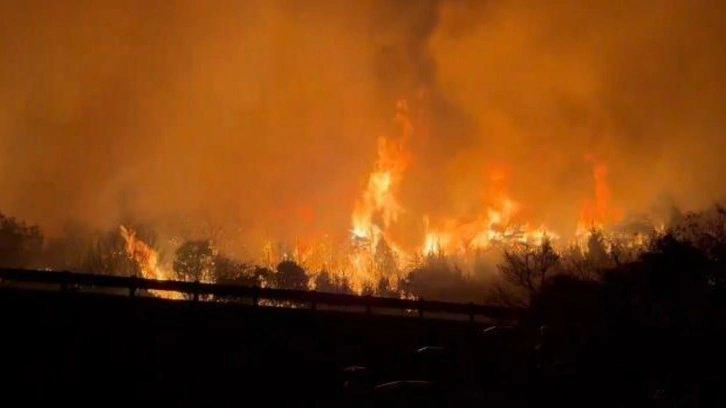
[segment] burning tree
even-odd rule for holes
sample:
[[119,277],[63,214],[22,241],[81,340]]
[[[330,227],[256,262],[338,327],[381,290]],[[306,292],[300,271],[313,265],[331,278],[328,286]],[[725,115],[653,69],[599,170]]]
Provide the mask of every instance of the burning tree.
[[212,281],[213,279],[215,252],[209,241],[187,241],[176,250],[176,255],[173,264],[173,270],[181,280],[194,281]]
[[376,246],[374,257],[376,271],[378,276],[386,278],[390,276],[394,276],[398,274],[398,264],[396,254],[384,238],[381,238]]
[[123,237],[114,231],[108,231],[96,235],[96,236],[90,244],[81,263],[80,267],[84,272],[88,272],[107,275],[134,276],[144,276],[139,263],[127,253],[127,244]]

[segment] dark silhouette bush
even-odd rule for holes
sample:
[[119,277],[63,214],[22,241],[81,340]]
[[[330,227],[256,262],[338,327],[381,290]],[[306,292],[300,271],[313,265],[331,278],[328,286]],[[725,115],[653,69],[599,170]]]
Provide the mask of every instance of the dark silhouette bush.
[[42,253],[44,240],[43,235],[39,227],[34,225],[30,225],[11,217],[0,214],[0,265],[4,267],[19,268],[36,266]]
[[292,261],[283,261],[277,265],[277,272],[274,277],[275,284],[278,288],[304,290],[308,288],[308,277],[306,271],[298,264]]
[[210,241],[187,241],[176,250],[173,268],[179,279],[190,281],[210,281],[213,279],[215,254]]

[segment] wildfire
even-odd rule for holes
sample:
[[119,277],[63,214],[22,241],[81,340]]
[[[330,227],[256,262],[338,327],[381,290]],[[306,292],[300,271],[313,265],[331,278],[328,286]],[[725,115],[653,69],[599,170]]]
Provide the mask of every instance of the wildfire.
[[[557,241],[561,238],[545,226],[533,227],[527,218],[528,206],[512,194],[509,185],[512,172],[508,167],[499,165],[488,168],[479,176],[483,185],[480,203],[469,213],[423,218],[424,234],[417,244],[405,247],[396,242],[390,231],[405,209],[397,194],[410,163],[409,145],[414,138],[426,137],[424,114],[412,115],[405,99],[397,103],[394,119],[398,132],[378,138],[376,160],[359,197],[354,204],[351,216],[351,235],[343,238],[304,236],[287,245],[268,240],[256,262],[274,272],[281,261],[294,261],[307,271],[308,289],[316,289],[316,285],[326,286],[326,280],[357,293],[371,293],[380,288],[389,293],[398,289],[408,271],[438,257],[450,257],[473,271],[482,258],[493,259],[498,256],[496,251],[523,244],[537,246],[550,241]],[[612,204],[612,194],[608,181],[608,167],[589,153],[585,158],[592,167],[593,193],[583,201],[575,234],[575,243],[587,251],[586,240],[593,229],[603,230],[617,219]],[[140,273],[145,278],[159,280],[173,279],[174,275],[160,263],[158,252],[138,237],[136,232],[120,225],[120,234],[124,238],[126,255],[139,266]],[[309,207],[296,207],[294,211],[284,211],[311,223],[315,215]],[[267,280],[268,272],[254,276],[262,286],[274,285],[276,280]],[[625,245],[642,245],[645,234],[632,239],[626,238]],[[181,294],[153,291],[154,296],[181,299]],[[401,290],[398,295],[404,297],[408,295]]]
[[584,159],[592,164],[592,175],[594,183],[594,198],[586,199],[583,204],[580,213],[580,217],[577,228],[576,237],[582,237],[587,236],[592,229],[599,230],[605,228],[606,224],[613,221],[616,217],[611,203],[612,199],[612,195],[608,180],[608,169],[606,165],[598,161],[593,154],[587,154]]
[[[120,228],[120,232],[126,243],[126,250],[128,257],[136,262],[139,266],[143,277],[148,279],[165,280],[172,279],[172,275],[166,270],[159,265],[158,256],[158,252],[141,240],[137,238],[135,231],[129,229],[122,225]],[[150,291],[156,296],[173,299],[180,299],[182,295],[172,292]]]
[[450,233],[434,231],[430,231],[425,234],[425,240],[423,250],[424,255],[435,255],[442,254],[451,246],[453,239],[452,235]]
[[468,252],[473,252],[490,249],[495,246],[503,246],[519,243],[541,244],[544,239],[554,239],[558,237],[543,227],[532,229],[528,223],[518,222],[517,218],[521,205],[510,197],[506,189],[507,171],[500,166],[491,170],[489,180],[491,185],[483,198],[486,208],[478,218],[469,222],[453,220],[448,220],[443,227],[435,229],[431,228],[428,217],[424,218],[426,233],[422,251],[424,255],[436,255],[445,253],[452,255],[464,255]]
[[[376,258],[384,255],[378,253],[383,241],[391,238],[386,236],[386,231],[392,223],[396,222],[403,209],[396,196],[396,190],[409,164],[409,155],[406,149],[407,144],[414,132],[414,126],[410,116],[407,100],[402,100],[397,103],[397,110],[393,121],[399,126],[400,134],[396,137],[380,137],[378,141],[378,157],[373,171],[369,176],[366,187],[361,197],[356,203],[352,216],[352,250],[346,266],[341,272],[351,284],[353,290],[360,292],[366,288],[374,285],[385,273],[376,267]],[[393,242],[383,242],[392,254],[384,254],[400,260],[404,255]]]
[[[408,165],[408,155],[405,149],[407,142],[413,131],[413,125],[408,116],[408,106],[406,101],[399,101],[395,121],[400,125],[402,134],[399,138],[380,137],[378,141],[378,157],[374,171],[370,174],[366,188],[362,196],[356,204],[352,215],[353,233],[355,237],[375,240],[377,236],[397,220],[402,208],[395,195],[395,191]],[[382,225],[378,225],[374,220],[377,215],[382,221]]]
[[[417,120],[414,127],[407,102],[403,100],[398,103],[395,119],[400,131],[397,135],[380,137],[378,141],[377,158],[360,197],[355,203],[352,213],[351,239],[345,243],[336,243],[329,240],[298,240],[292,249],[275,251],[270,243],[265,248],[265,262],[271,267],[281,260],[294,260],[311,273],[309,288],[314,288],[315,275],[324,270],[334,280],[346,283],[354,292],[362,293],[384,280],[391,282],[394,287],[408,267],[418,264],[429,256],[452,256],[467,263],[483,251],[521,245],[541,245],[546,241],[556,243],[561,238],[545,226],[534,227],[524,218],[523,209],[527,207],[511,197],[508,187],[511,171],[503,165],[490,168],[483,179],[486,183],[478,216],[447,217],[433,221],[427,216],[423,217],[424,234],[419,248],[401,248],[388,233],[390,227],[397,222],[404,209],[396,194],[410,162],[407,148],[411,139],[425,134],[425,126]],[[583,203],[575,236],[579,241],[594,228],[602,229],[615,218],[611,203],[612,196],[608,181],[608,167],[589,153],[585,159],[592,164],[592,176],[594,183],[594,195]]]

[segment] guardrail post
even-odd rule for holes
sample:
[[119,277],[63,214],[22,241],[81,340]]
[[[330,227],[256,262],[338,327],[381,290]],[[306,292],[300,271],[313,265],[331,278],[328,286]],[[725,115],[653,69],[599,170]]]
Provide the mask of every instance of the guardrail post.
[[195,301],[199,301],[199,287],[200,283],[198,279],[194,281],[193,288],[193,300]]
[[69,272],[65,271],[63,272],[61,272],[62,277],[61,286],[61,291],[66,292],[68,291],[68,281],[70,280],[70,276]]
[[312,295],[311,308],[313,311],[317,310],[317,303],[316,299],[317,291],[312,291]]
[[372,297],[371,295],[367,295],[366,297],[365,304],[366,310],[366,314],[369,315],[372,313],[372,309],[371,302]]
[[421,296],[419,299],[418,310],[418,314],[419,318],[423,318],[424,316],[424,300]]
[[257,307],[259,304],[259,295],[260,287],[256,285],[253,288],[253,296],[252,298],[253,306]]
[[472,323],[474,323],[475,319],[475,309],[474,304],[473,302],[469,302],[468,306],[469,312],[469,316],[471,324]]
[[136,294],[137,288],[137,276],[131,276],[129,280],[129,296],[133,298]]

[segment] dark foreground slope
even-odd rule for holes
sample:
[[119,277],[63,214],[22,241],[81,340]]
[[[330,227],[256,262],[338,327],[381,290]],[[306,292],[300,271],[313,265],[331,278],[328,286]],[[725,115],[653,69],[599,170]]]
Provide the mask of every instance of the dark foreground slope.
[[[707,321],[678,328],[659,320],[660,326],[644,324],[639,304],[619,298],[597,285],[578,283],[574,289],[558,280],[536,300],[519,327],[486,325],[471,322],[359,313],[249,306],[215,302],[173,301],[150,298],[0,287],[0,403],[4,406],[28,406],[38,402],[77,406],[135,405],[188,406],[386,406],[533,406],[724,406],[726,352],[725,307],[712,307]],[[344,372],[344,367],[366,367],[365,371]],[[373,387],[404,380],[418,380],[386,387]],[[551,326],[540,331],[541,321]]]
[[351,365],[364,365],[373,373],[370,382],[376,384],[424,376],[421,371],[410,371],[414,350],[427,345],[444,346],[450,356],[447,367],[439,367],[434,375],[446,375],[446,382],[457,387],[456,395],[472,394],[476,388],[473,358],[477,334],[482,327],[466,322],[448,322],[414,318],[273,308],[255,308],[247,306],[200,302],[167,301],[150,298],[3,289],[0,293],[0,302],[3,398],[20,397],[26,403],[37,401],[104,404],[113,403],[157,403],[188,406],[240,406],[257,402],[276,405],[340,404],[344,396],[341,369]]

